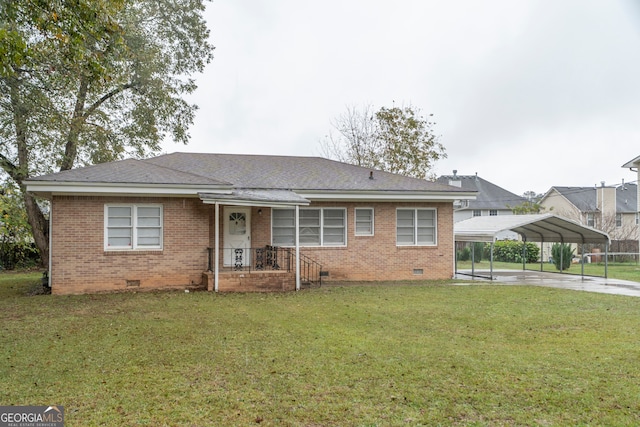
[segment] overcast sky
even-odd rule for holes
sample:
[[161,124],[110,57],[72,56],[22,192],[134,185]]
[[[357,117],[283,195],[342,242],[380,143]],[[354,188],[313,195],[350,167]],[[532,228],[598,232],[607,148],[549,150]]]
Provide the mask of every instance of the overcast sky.
[[398,0],[394,1],[352,0],[299,1],[293,0],[216,0],[208,6],[206,15],[216,56],[198,80],[199,89],[190,99],[201,107],[191,132],[192,142],[186,146],[166,143],[165,151],[294,155],[312,156],[321,154],[319,142],[331,129],[331,121],[351,106],[371,105],[375,108],[410,105],[433,114],[441,141],[449,157],[436,163],[435,171],[439,176],[457,169],[459,175],[477,175],[519,195],[530,189],[542,194],[552,186],[587,186],[635,181],[637,175],[620,165],[640,155],[640,3],[634,0]]

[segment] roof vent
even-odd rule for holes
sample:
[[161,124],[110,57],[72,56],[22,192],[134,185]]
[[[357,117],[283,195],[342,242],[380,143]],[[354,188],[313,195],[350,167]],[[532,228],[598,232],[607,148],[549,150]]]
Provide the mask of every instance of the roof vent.
[[461,188],[461,181],[457,175],[457,170],[453,170],[453,175],[451,179],[450,179],[448,183],[450,186],[454,186],[460,188]]

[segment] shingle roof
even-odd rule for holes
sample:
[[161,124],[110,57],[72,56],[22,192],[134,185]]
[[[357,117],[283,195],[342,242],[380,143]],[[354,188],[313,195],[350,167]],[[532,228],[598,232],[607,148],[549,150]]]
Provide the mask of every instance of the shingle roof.
[[92,183],[127,184],[178,184],[229,185],[227,181],[213,179],[187,171],[182,171],[165,167],[148,162],[144,160],[128,159],[119,161],[94,165],[31,178],[30,181],[67,182]]
[[551,188],[554,189],[568,200],[582,212],[593,212],[597,211],[597,195],[594,187],[573,187],[555,186]]
[[149,183],[166,184],[227,185],[234,188],[271,189],[318,191],[334,190],[339,191],[402,191],[435,192],[467,192],[467,190],[443,184],[365,168],[317,157],[220,154],[174,153],[143,160],[126,160],[97,165],[29,179],[34,182],[45,181],[55,182],[100,183]]
[[637,212],[638,208],[637,195],[638,197],[638,189],[636,184],[624,184],[616,188],[616,213],[633,213]]
[[476,200],[470,200],[468,204],[462,209],[507,209],[519,205],[527,200],[494,184],[475,175],[442,175],[436,181],[447,185],[451,181],[461,181],[461,190],[470,191],[477,191]]

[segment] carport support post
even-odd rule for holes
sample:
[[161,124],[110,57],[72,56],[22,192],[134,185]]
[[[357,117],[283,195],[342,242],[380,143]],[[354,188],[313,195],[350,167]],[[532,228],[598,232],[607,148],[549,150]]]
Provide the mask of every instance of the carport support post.
[[475,278],[475,242],[471,242],[472,248],[471,252],[472,268],[472,278]]
[[523,244],[522,259],[523,271],[527,270],[526,269],[526,238],[523,239]]
[[608,255],[609,243],[607,240],[607,243],[605,245],[605,279],[608,278]]
[[581,255],[581,274],[583,281],[584,279],[584,264],[585,260],[584,249],[584,243],[581,243],[581,247],[580,251]]
[[490,249],[490,280],[493,280],[493,264],[494,246],[494,242],[492,239]]
[[563,270],[563,261],[564,243],[561,239],[560,257],[560,271],[562,274]]

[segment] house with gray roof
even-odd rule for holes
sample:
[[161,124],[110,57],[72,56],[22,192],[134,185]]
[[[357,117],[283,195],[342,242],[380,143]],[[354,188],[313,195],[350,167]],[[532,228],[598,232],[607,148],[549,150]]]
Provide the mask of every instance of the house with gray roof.
[[453,170],[453,175],[444,175],[439,177],[436,182],[455,186],[464,190],[476,192],[476,199],[465,199],[457,200],[454,205],[454,221],[457,222],[479,216],[492,216],[513,215],[512,208],[521,204],[528,200],[511,192],[482,178],[477,175],[457,175],[457,171]]
[[143,160],[131,159],[95,165],[29,179],[26,190],[50,201],[50,282],[53,294],[66,294],[170,288],[205,288],[212,291],[259,291],[292,290],[320,281],[343,281],[440,279],[452,277],[454,268],[453,230],[453,201],[475,198],[475,191],[462,187],[407,177],[315,157],[215,154],[174,153]]
[[[585,187],[555,186],[548,190],[539,203],[546,210],[578,222],[586,226],[607,232],[612,238],[612,251],[637,251],[638,229],[638,188],[636,183],[624,183],[614,186],[607,186],[603,183],[599,186]],[[630,242],[632,247],[624,247],[626,242]]]

